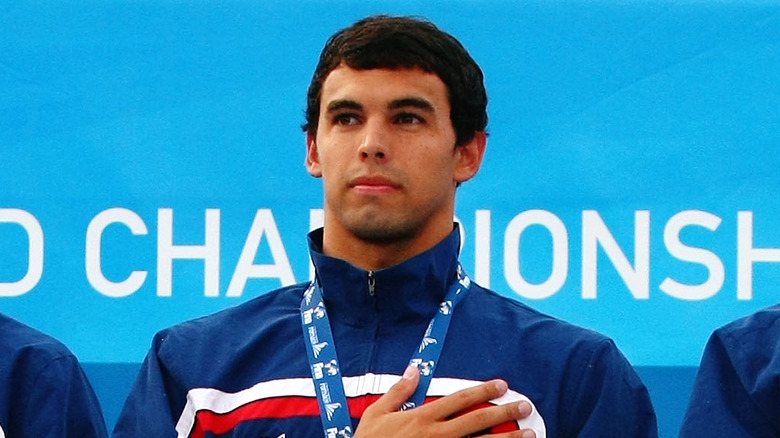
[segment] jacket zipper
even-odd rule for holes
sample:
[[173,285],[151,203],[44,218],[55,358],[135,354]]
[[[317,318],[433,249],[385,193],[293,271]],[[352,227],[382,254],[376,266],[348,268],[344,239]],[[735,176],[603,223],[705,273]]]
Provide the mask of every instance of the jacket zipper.
[[[368,354],[365,372],[367,374],[374,368],[379,342],[380,319],[376,319],[374,322],[373,331],[373,340]],[[373,299],[369,300],[373,303],[374,310],[377,311],[378,302],[375,298],[376,292],[376,280],[375,273],[372,269],[367,272],[367,277],[368,293]],[[368,392],[375,390],[376,383],[371,379],[360,379],[363,383],[364,388],[368,389]]]
[[376,284],[376,280],[375,275],[373,270],[369,270],[367,274],[368,274],[368,291],[370,296],[375,296],[376,290],[375,291]]

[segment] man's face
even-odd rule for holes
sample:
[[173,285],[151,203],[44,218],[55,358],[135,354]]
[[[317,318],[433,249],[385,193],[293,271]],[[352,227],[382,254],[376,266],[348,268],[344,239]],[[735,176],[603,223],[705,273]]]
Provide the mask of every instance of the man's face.
[[323,84],[318,128],[315,136],[307,139],[307,168],[312,175],[322,177],[324,186],[326,231],[344,232],[363,241],[385,243],[416,239],[435,229],[451,231],[456,184],[472,177],[478,169],[484,151],[485,133],[479,133],[471,143],[456,148],[454,131],[450,118],[450,108],[446,86],[437,75],[417,69],[386,69],[356,70],[342,64],[329,74]]

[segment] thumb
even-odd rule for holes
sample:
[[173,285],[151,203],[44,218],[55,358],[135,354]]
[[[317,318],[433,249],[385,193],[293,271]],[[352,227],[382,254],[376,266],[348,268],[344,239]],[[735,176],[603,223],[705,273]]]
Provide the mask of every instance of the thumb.
[[413,394],[420,380],[420,373],[417,367],[409,365],[405,370],[401,379],[388,390],[388,392],[381,397],[373,404],[368,408],[377,410],[381,413],[389,413],[398,411],[401,407]]

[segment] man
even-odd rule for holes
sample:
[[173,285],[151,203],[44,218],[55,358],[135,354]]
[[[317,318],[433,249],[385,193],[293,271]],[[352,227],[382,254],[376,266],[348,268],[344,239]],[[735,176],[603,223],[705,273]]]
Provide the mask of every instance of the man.
[[780,305],[776,305],[730,323],[714,331],[706,346],[680,433],[680,438],[710,436],[721,436],[759,438],[780,437]]
[[486,147],[487,101],[481,70],[457,40],[423,20],[376,15],[334,34],[323,50],[308,93],[306,168],[324,184],[324,228],[309,234],[310,251],[316,270],[315,282],[281,289],[224,312],[174,327],[158,334],[115,430],[116,438],[141,436],[326,437],[455,437],[478,435],[531,438],[589,436],[656,437],[655,417],[646,390],[610,339],[550,318],[472,283],[458,265],[459,234],[453,222],[456,187],[476,175]]
[[108,436],[101,408],[89,383],[75,356],[60,342],[0,313],[0,438],[100,438]]

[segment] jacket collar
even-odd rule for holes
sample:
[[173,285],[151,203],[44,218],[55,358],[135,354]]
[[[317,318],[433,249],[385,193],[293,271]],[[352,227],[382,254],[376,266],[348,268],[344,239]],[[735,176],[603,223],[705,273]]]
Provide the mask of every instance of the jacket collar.
[[450,284],[457,276],[457,261],[460,239],[457,224],[449,236],[432,248],[395,266],[371,272],[374,278],[373,295],[369,290],[369,272],[342,260],[324,255],[322,251],[322,228],[308,234],[310,252],[332,324],[337,321],[359,326],[389,323],[427,321],[433,316],[446,293]]

